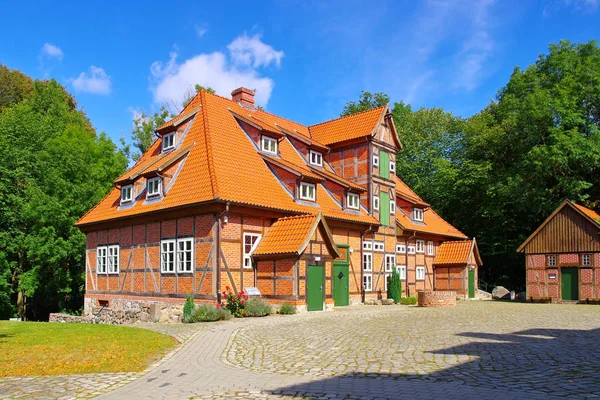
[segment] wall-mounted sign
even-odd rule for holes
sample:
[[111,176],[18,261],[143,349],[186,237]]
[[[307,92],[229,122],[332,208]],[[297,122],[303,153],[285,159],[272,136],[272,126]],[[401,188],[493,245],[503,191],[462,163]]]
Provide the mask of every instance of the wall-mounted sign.
[[319,256],[315,256],[314,259],[316,262],[321,261],[321,257]]
[[249,297],[253,297],[256,296],[260,297],[261,296],[261,292],[255,287],[246,287],[245,290]]
[[555,273],[551,273],[550,275],[549,273],[549,279],[556,279],[557,275]]

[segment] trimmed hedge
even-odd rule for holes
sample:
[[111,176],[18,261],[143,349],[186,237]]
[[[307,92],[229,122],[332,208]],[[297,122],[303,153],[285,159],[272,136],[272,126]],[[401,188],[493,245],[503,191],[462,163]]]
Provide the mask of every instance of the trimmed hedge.
[[409,297],[405,297],[400,299],[400,304],[405,305],[413,305],[417,304],[417,298],[413,296]]

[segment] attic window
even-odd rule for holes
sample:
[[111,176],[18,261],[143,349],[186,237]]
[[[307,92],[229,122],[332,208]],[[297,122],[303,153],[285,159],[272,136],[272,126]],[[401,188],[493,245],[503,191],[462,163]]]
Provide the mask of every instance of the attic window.
[[277,154],[277,140],[273,138],[265,136],[262,136],[261,145],[261,147],[262,151],[273,154]]
[[310,164],[318,166],[322,166],[322,154],[319,152],[318,152],[311,150],[309,154]]
[[148,179],[147,184],[147,196],[150,197],[159,196],[161,193],[162,180],[159,176],[154,178]]
[[308,183],[304,182],[301,182],[300,187],[300,199],[304,200],[315,201],[316,193],[316,189],[315,184]]
[[130,202],[132,201],[132,197],[133,185],[129,184],[121,187],[121,204]]
[[416,221],[423,221],[423,209],[419,208],[414,208],[413,211],[413,219]]
[[379,156],[377,155],[373,155],[373,166],[375,167],[379,167]]
[[375,211],[379,211],[379,202],[380,200],[378,195],[374,195],[373,198],[373,208]]
[[353,209],[358,210],[359,208],[359,200],[360,198],[358,194],[352,193],[348,193],[347,198],[347,206],[349,209]]
[[174,148],[174,142],[175,132],[170,132],[172,133],[165,134],[163,135],[162,140],[162,150],[165,151],[169,150],[173,148]]

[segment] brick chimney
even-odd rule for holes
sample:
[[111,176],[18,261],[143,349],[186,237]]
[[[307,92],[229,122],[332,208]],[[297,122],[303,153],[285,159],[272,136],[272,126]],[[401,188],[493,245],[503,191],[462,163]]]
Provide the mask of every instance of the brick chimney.
[[254,91],[243,87],[239,87],[231,92],[233,102],[234,101],[239,102],[244,106],[255,107],[254,98]]

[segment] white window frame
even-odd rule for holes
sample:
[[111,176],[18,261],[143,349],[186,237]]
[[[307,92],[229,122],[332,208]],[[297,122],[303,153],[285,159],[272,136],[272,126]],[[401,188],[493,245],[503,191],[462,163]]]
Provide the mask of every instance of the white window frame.
[[379,167],[379,155],[375,154],[373,154],[373,166],[375,167]]
[[415,245],[408,245],[407,250],[407,254],[412,254],[412,255],[416,254],[416,249]]
[[384,274],[384,290],[387,291],[388,289],[388,281],[391,277],[391,274]]
[[369,240],[365,240],[367,241],[363,241],[363,250],[372,251],[373,247],[373,241]]
[[425,267],[423,266],[417,266],[416,269],[416,280],[419,281],[424,281],[425,279]]
[[398,272],[401,281],[402,280],[406,280],[406,265],[397,265],[396,268]]
[[[315,201],[316,197],[316,185],[312,183],[304,182],[300,182],[299,191],[299,197],[301,200],[314,201]],[[303,187],[307,187],[307,194],[305,197],[303,194]],[[311,191],[312,188],[312,197],[310,192]]]
[[347,208],[352,209],[359,210],[360,206],[360,197],[358,194],[354,193],[347,193]]
[[373,241],[373,251],[378,252],[384,252],[385,250],[385,243],[382,241]]
[[416,240],[415,245],[416,253],[424,253],[425,251],[425,241],[423,240]]
[[364,274],[363,277],[363,289],[365,292],[369,292],[373,290],[372,286],[373,282],[372,278],[373,278],[372,274]]
[[106,274],[107,272],[107,247],[105,246],[101,246],[96,248],[96,273],[99,274]]
[[[547,258],[547,266],[550,267],[555,267],[557,266],[557,262],[556,255],[549,255]],[[551,259],[552,261],[552,262],[550,261]]]
[[[162,240],[160,250],[160,265],[161,273],[165,274],[168,273],[175,273],[177,266],[177,249],[176,240],[171,239],[169,240]],[[171,264],[172,269],[169,269],[169,264]],[[165,245],[167,247],[165,250]]]
[[[582,254],[582,266],[591,266],[592,264],[592,255],[590,254]],[[586,258],[588,258],[588,262],[586,264]]]
[[323,157],[322,153],[313,150],[309,150],[309,163],[313,165],[320,166],[324,165],[323,164]]
[[278,144],[277,139],[266,136],[262,135],[264,136],[261,136],[261,147],[262,151],[268,153],[273,154],[277,154]]
[[373,270],[373,254],[371,253],[363,253],[362,268],[363,271],[368,272],[372,272]]
[[394,267],[396,264],[396,255],[394,254],[386,254],[385,257],[385,272],[392,272]]
[[373,198],[373,208],[375,211],[379,211],[380,207],[379,206],[380,202],[380,198],[379,195],[374,195]]
[[[161,195],[162,193],[162,178],[160,177],[155,177],[147,180],[147,197],[156,197]],[[151,190],[156,182],[159,182],[156,186],[156,190]]]
[[396,205],[395,200],[390,200],[390,215],[395,215],[395,213]]
[[162,137],[162,151],[164,152],[173,149],[175,146],[175,132],[171,132],[171,133],[164,134]]
[[396,252],[398,253],[405,254],[406,252],[406,245],[404,244],[397,244],[396,247]]
[[[120,204],[124,204],[132,202],[133,198],[133,184],[127,184],[129,185],[124,185],[121,187],[120,194]],[[127,196],[123,195],[127,194]]]
[[431,256],[435,255],[435,250],[434,252],[435,247],[434,246],[434,242],[432,241],[428,241],[427,244],[427,253],[430,257]]
[[[194,255],[194,238],[189,237],[187,238],[183,238],[177,239],[177,244],[176,248],[177,256],[177,273],[193,273],[195,264]],[[189,249],[183,248],[182,250],[181,245],[187,246],[185,245],[189,244]]]
[[389,164],[389,168],[391,173],[395,174],[395,170],[396,170],[395,166],[395,162],[394,160],[390,160]]
[[421,221],[421,223],[424,219],[424,213],[423,209],[419,208],[414,208],[413,211],[413,219],[416,221]]
[[[252,261],[251,256],[254,251],[257,247],[262,237],[262,234],[252,233],[244,233],[243,238],[244,239],[243,246],[243,268],[249,269],[252,268]],[[246,237],[251,237],[256,238],[256,241],[252,244],[249,252],[246,251]]]
[[120,270],[120,256],[119,245],[111,245],[107,247],[107,274],[119,274]]

